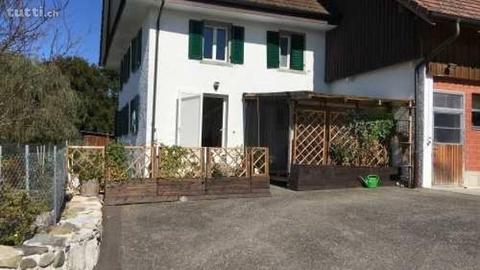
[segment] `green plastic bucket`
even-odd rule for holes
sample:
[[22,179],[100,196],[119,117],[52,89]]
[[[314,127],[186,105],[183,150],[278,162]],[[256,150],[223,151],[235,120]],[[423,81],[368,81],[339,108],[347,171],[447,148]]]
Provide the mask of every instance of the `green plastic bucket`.
[[368,188],[377,188],[380,184],[380,177],[377,175],[370,175],[362,179],[362,181],[365,187]]

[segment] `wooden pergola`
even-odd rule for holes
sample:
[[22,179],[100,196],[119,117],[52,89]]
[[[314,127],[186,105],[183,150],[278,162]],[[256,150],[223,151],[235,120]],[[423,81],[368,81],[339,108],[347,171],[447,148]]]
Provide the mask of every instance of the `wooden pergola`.
[[333,95],[307,91],[298,91],[294,92],[262,93],[247,93],[243,95],[246,106],[245,143],[249,146],[270,147],[272,180],[285,181],[292,185],[292,177],[298,177],[298,168],[312,168],[339,167],[331,160],[330,151],[333,144],[351,145],[355,143],[355,139],[351,137],[351,126],[349,122],[349,112],[357,110],[382,109],[390,111],[401,110],[396,119],[398,132],[403,134],[398,143],[403,153],[400,161],[392,166],[392,152],[389,145],[379,145],[373,150],[375,154],[370,157],[361,157],[350,167],[365,168],[388,168],[395,167],[407,172],[402,172],[404,181],[410,183],[413,177],[413,166],[414,152],[413,137],[414,133],[413,120],[413,100],[381,99],[351,96]]

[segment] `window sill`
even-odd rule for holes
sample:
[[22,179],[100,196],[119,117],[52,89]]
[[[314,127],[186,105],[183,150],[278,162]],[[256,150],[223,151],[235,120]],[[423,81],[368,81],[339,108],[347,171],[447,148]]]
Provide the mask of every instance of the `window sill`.
[[234,64],[227,62],[218,61],[212,60],[200,60],[201,65],[202,64],[211,65],[227,67],[233,67],[234,65]]
[[284,68],[280,68],[276,70],[279,72],[288,73],[296,74],[305,75],[307,74],[307,72],[303,70],[304,71],[290,69]]
[[475,131],[480,131],[480,126],[474,126],[471,128]]

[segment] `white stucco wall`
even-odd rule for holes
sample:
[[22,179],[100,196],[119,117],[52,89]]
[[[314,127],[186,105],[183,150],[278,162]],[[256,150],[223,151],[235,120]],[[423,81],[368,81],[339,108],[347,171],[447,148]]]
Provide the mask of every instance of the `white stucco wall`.
[[413,62],[407,62],[383,68],[373,71],[357,75],[331,83],[329,87],[329,93],[336,94],[357,96],[368,97],[375,97],[389,99],[405,99],[407,100],[414,99],[414,89],[415,85],[414,80],[415,67]]
[[[236,146],[244,144],[243,133],[243,106],[242,97],[243,93],[264,92],[301,91],[327,88],[323,80],[324,76],[325,52],[325,35],[323,31],[298,28],[287,25],[268,23],[257,21],[235,19],[217,14],[213,17],[200,13],[170,10],[166,9],[162,15],[161,22],[158,74],[157,125],[156,137],[158,142],[170,145],[176,143],[177,123],[177,99],[184,93],[194,94],[205,93],[228,95],[228,127],[227,146]],[[189,23],[190,19],[199,20],[212,20],[234,24],[245,28],[244,65],[221,65],[208,64],[202,61],[188,59],[188,39]],[[268,30],[275,31],[281,30],[306,33],[305,72],[280,71],[276,69],[267,69],[266,46],[266,34]],[[217,92],[213,89],[214,82],[221,83]]]
[[152,82],[153,78],[154,63],[155,37],[154,20],[153,15],[151,15],[145,19],[143,25],[138,27],[137,31],[142,27],[142,59],[141,66],[135,73],[131,72],[129,80],[124,84],[119,96],[118,110],[120,110],[139,94],[140,98],[139,113],[138,117],[139,121],[138,131],[137,135],[130,134],[121,138],[124,143],[134,145],[142,145],[147,143],[148,134],[150,134],[151,121],[148,112],[151,113],[153,86]]
[[434,122],[433,117],[433,95],[434,89],[433,76],[426,74],[426,68],[422,67],[419,72],[419,88],[417,100],[417,118],[418,124],[417,145],[418,145],[420,173],[419,178],[421,182],[421,186],[425,188],[431,188],[433,181],[433,134],[434,130],[433,125]]

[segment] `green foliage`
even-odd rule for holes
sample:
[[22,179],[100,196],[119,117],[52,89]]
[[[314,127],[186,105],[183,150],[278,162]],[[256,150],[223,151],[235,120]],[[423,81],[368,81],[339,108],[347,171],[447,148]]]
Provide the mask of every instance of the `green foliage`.
[[395,121],[393,116],[391,113],[387,113],[383,111],[377,111],[373,110],[365,113],[356,114],[352,114],[351,118],[352,120],[352,127],[354,131],[356,136],[359,140],[361,145],[364,147],[370,147],[376,143],[383,143],[390,139],[394,131],[395,125]]
[[336,144],[330,148],[330,153],[331,157],[335,163],[344,166],[353,166],[357,155],[358,153],[355,148],[350,145],[346,145]]
[[200,169],[201,165],[195,160],[190,158],[190,153],[187,149],[177,146],[163,146],[163,144],[160,148],[160,160],[159,165],[161,178],[172,179],[185,178],[194,177]]
[[43,63],[31,60],[21,55],[1,54],[0,59],[0,142],[15,143],[57,143],[76,138],[78,134],[72,119],[76,119],[77,99],[75,94],[70,88],[68,78],[62,75],[58,68],[50,63]]
[[128,179],[127,164],[127,153],[125,147],[122,143],[114,141],[110,143],[106,148],[106,162],[108,177],[111,181],[122,181]]
[[0,244],[7,245],[18,245],[35,234],[35,229],[32,225],[38,215],[42,212],[47,210],[46,206],[33,201],[29,198],[26,192],[22,191],[17,191],[3,186],[0,190]]
[[376,155],[374,152],[378,145],[383,145],[388,144],[395,131],[395,127],[396,125],[393,114],[386,112],[383,110],[368,110],[370,111],[358,112],[352,112],[348,120],[351,124],[350,128],[351,132],[351,141],[347,143],[340,141],[333,144],[330,148],[330,157],[337,165],[348,166],[353,166],[365,163],[370,158]]
[[77,95],[80,106],[77,107],[77,118],[75,122],[76,127],[80,130],[92,131],[97,132],[113,133],[114,129],[115,114],[117,107],[118,94],[120,90],[120,86],[117,73],[103,69],[95,65],[92,65],[83,59],[78,57],[67,57],[65,58],[58,58],[53,61],[59,67],[61,71],[70,81],[70,86]]
[[77,170],[80,182],[83,182],[95,180],[99,181],[103,179],[104,177],[104,159],[101,153],[97,153],[93,154],[89,157],[88,162],[86,160],[80,164],[77,168]]

